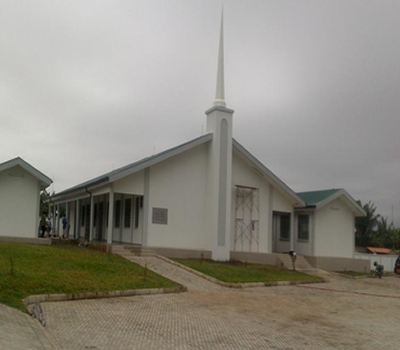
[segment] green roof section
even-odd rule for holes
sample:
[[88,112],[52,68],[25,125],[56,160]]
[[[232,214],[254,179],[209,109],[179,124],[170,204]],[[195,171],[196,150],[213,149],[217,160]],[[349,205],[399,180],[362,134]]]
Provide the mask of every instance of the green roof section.
[[328,198],[334,194],[339,191],[341,191],[341,189],[330,189],[328,190],[321,190],[317,191],[301,192],[296,194],[302,199],[302,200],[306,202],[307,206],[314,206]]

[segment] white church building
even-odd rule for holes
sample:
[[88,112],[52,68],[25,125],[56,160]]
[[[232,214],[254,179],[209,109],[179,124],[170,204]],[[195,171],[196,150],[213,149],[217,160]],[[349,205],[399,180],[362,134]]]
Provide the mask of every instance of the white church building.
[[235,111],[226,107],[224,92],[224,74],[223,29],[221,24],[218,64],[216,96],[213,106],[205,112],[207,120],[206,134],[175,147],[110,172],[56,194],[52,198],[54,214],[57,207],[65,206],[72,236],[90,241],[97,241],[109,244],[117,243],[186,250],[200,250],[210,252],[213,260],[229,260],[232,251],[263,253],[286,252],[293,249],[304,255],[345,257],[352,258],[354,253],[354,217],[364,215],[364,211],[345,190],[333,190],[319,194],[296,193],[257,159],[231,135]]

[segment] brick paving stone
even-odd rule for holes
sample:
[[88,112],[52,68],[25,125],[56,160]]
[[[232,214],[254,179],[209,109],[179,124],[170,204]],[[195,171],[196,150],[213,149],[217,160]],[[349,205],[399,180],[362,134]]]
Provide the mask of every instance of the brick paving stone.
[[2,304],[0,304],[0,349],[9,350],[19,350],[23,349],[38,350],[44,350],[42,349],[50,350],[57,349],[54,346],[55,342],[51,340],[51,336],[46,329],[41,326],[38,321],[34,319],[30,316],[19,311]]
[[[58,341],[58,349],[90,349],[94,350],[119,349],[275,349],[283,350],[322,349],[398,350],[400,342],[398,327],[400,323],[400,293],[400,279],[393,277],[376,280],[351,280],[339,277],[332,277],[329,283],[312,285],[326,290],[299,287],[295,286],[240,289],[230,289],[214,285],[210,282],[167,263],[161,264],[154,258],[139,258],[142,265],[145,259],[149,267],[189,287],[188,293],[127,297],[108,299],[44,303],[43,307],[48,324],[47,328]],[[353,292],[362,292],[370,295],[360,295]],[[378,294],[386,297],[378,297],[371,294]],[[339,293],[334,290],[344,291]]]

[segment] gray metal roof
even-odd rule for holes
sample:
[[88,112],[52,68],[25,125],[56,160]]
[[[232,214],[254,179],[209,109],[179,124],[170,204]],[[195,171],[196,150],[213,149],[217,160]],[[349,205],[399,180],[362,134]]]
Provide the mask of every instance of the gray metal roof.
[[[53,200],[58,200],[64,196],[72,193],[76,191],[82,191],[96,185],[105,184],[110,183],[160,162],[211,140],[214,134],[210,133],[199,137],[182,144],[149,157],[142,159],[138,161],[104,174],[58,193],[53,196]],[[301,198],[273,173],[268,169],[248,151],[233,138],[233,147],[246,157],[259,171],[265,175],[277,186],[285,192],[300,206],[304,206],[305,202]]]
[[213,133],[204,135],[164,151],[119,168],[77,185],[60,192],[54,195],[52,199],[57,199],[57,198],[75,191],[83,190],[92,186],[102,183],[109,183],[143,169],[185,151],[209,141],[212,139]]
[[13,167],[15,166],[19,166],[21,167],[32,175],[40,181],[42,188],[46,188],[47,187],[53,182],[51,178],[50,178],[27,162],[20,157],[17,157],[2,163],[0,163],[0,172]]

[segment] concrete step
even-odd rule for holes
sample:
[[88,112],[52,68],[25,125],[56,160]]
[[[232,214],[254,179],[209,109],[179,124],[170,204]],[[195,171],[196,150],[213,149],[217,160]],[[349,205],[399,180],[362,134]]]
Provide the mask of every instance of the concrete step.
[[[312,269],[312,267],[304,257],[305,256],[298,255],[295,264],[296,269]],[[278,258],[285,268],[292,269],[293,267],[292,261],[290,256],[287,254],[279,254]]]
[[126,257],[133,256],[149,257],[153,257],[157,256],[156,252],[153,250],[149,248],[140,246],[126,245],[113,245],[112,251],[115,255],[116,254]]

